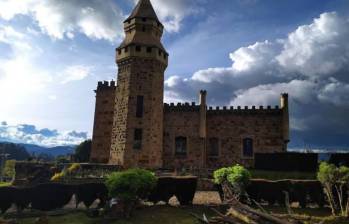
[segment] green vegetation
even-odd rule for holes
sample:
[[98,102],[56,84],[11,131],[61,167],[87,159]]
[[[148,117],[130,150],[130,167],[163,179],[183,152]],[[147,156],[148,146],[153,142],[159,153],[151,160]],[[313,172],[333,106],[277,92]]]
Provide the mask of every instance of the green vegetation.
[[92,140],[86,140],[76,147],[75,152],[75,161],[80,163],[89,162],[92,145]]
[[123,214],[128,218],[139,200],[144,199],[148,196],[155,187],[157,182],[155,175],[151,172],[146,170],[140,169],[130,169],[128,170],[119,172],[115,172],[108,176],[106,181],[106,185],[108,189],[110,196],[117,199],[122,204]]
[[[177,207],[165,206],[152,206],[150,207],[143,208],[135,211],[133,216],[128,219],[119,219],[115,221],[110,222],[110,224],[152,224],[156,223],[167,224],[199,224],[195,217],[194,217],[189,213],[193,213],[201,217],[204,212],[207,216],[213,215],[211,211],[207,208],[197,206],[183,209]],[[76,224],[87,224],[104,223],[99,219],[95,219],[89,218],[83,213],[75,213],[70,215],[49,217],[49,224],[59,224],[63,223]],[[36,219],[32,218],[33,219],[25,219],[20,221],[21,224],[34,224]]]
[[277,180],[287,179],[304,180],[315,180],[316,178],[316,173],[310,172],[291,172],[275,171],[255,170],[251,169],[250,172],[253,179],[258,179]]
[[245,195],[246,193],[245,189],[250,182],[251,175],[249,171],[242,166],[240,165],[235,165],[231,167],[222,168],[215,171],[214,172],[213,177],[214,175],[214,182],[217,184],[224,184],[222,185],[229,183],[229,184],[232,188],[236,197],[240,197],[241,195]]
[[7,159],[12,160],[26,160],[30,158],[30,155],[23,146],[17,144],[11,143],[0,143],[0,153],[9,154],[9,155]]
[[155,186],[157,181],[155,175],[151,172],[146,170],[140,169],[131,169],[119,172],[115,172],[108,176],[106,183],[106,185],[109,191],[109,196],[118,198],[122,200],[134,200],[143,199],[148,196],[148,195]]
[[5,163],[4,171],[4,175],[7,177],[12,178],[10,179],[14,178],[15,174],[15,168],[16,160],[7,160]]
[[60,181],[64,179],[66,179],[70,177],[76,172],[81,168],[79,167],[81,167],[79,163],[72,163],[67,169],[63,169],[60,173],[53,174],[55,175],[51,178],[51,181]]
[[333,215],[339,215],[349,217],[349,198],[345,202],[344,199],[345,187],[349,187],[349,168],[344,166],[336,167],[335,165],[324,162],[323,161],[320,165],[317,175],[318,180],[321,182],[324,187],[324,190],[331,208]]
[[0,187],[4,187],[9,186],[12,184],[9,182],[0,182]]

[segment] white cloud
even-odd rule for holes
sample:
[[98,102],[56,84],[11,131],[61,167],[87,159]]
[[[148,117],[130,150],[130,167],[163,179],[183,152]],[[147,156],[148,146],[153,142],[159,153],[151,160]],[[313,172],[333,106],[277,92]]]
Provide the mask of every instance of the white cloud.
[[[166,31],[171,32],[177,32],[181,29],[183,19],[187,16],[197,13],[201,10],[198,4],[201,0],[151,0],[153,6],[158,16],[160,21],[164,24]],[[139,0],[134,0],[135,5]]]
[[300,138],[310,138],[316,141],[321,142],[328,138],[328,144],[337,144],[332,141],[339,136],[349,136],[347,126],[349,119],[347,115],[349,111],[349,28],[349,18],[333,13],[323,13],[310,24],[301,26],[289,34],[284,39],[270,40],[255,43],[249,46],[240,48],[230,54],[232,62],[231,67],[210,68],[197,71],[191,77],[184,80],[179,77],[170,77],[165,83],[166,96],[170,99],[178,97],[184,100],[190,99],[201,89],[208,89],[208,102],[212,105],[230,104],[235,105],[275,105],[279,103],[280,94],[287,91],[290,95],[291,123],[292,130],[302,132]]
[[314,19],[313,23],[309,25],[300,26],[297,30],[289,34],[288,38],[283,42],[283,51],[276,58],[282,67],[292,72],[298,72],[308,76],[327,76],[344,68],[348,70],[349,50],[349,42],[347,41],[349,37],[349,23],[347,19],[340,17],[337,13],[334,12],[321,14],[319,18]]
[[104,39],[112,41],[123,36],[122,22],[125,17],[119,7],[111,0],[88,0],[90,1],[82,0],[47,0],[43,1],[39,0],[2,0],[0,3],[0,17],[6,20],[10,20],[19,14],[30,16],[35,20],[43,32],[55,39],[63,39],[64,37],[73,38],[76,32],[80,32],[93,39]]
[[19,125],[9,125],[5,122],[0,123],[0,140],[4,141],[8,141],[20,143],[35,144],[39,145],[52,147],[53,146],[72,145],[76,145],[89,138],[88,134],[85,132],[67,131],[63,132],[59,132],[56,130],[42,129],[38,129],[36,126],[32,125],[23,124]]
[[61,80],[62,79],[61,83],[64,84],[65,84],[72,81],[77,81],[85,79],[88,75],[90,75],[93,68],[94,67],[82,65],[72,65],[74,66],[70,66],[65,69],[60,76]]

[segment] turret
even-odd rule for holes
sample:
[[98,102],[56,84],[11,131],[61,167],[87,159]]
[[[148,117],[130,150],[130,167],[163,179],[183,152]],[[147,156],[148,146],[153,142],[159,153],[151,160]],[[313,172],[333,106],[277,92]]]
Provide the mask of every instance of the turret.
[[282,110],[283,115],[282,116],[282,126],[283,138],[286,146],[290,139],[289,136],[289,111],[288,98],[288,94],[286,93],[282,93],[280,99],[280,106]]
[[150,0],[140,0],[135,8],[132,13],[124,22],[125,39],[116,50],[117,51],[116,58],[117,63],[120,63],[125,60],[131,57],[156,58],[167,66],[168,62],[168,54],[162,44],[161,39],[163,32],[164,27],[158,19],[154,10],[151,4]]
[[132,167],[158,168],[162,166],[163,132],[163,103],[164,81],[164,72],[167,67],[168,54],[162,44],[161,39],[164,27],[158,19],[152,6],[150,0],[139,0],[139,1],[132,13],[124,22],[125,38],[116,51],[116,61],[118,65],[118,76],[115,103],[116,112],[114,118],[114,126],[112,138],[112,147],[109,163],[125,166],[125,168]]

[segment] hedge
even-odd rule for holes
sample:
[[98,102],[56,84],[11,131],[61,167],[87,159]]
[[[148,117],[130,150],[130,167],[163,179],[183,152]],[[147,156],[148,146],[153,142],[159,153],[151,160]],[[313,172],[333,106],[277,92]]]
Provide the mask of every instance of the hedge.
[[318,168],[318,154],[314,153],[302,153],[287,152],[283,153],[255,153],[255,163],[254,168],[259,170],[280,171],[286,171],[309,172],[316,172]]
[[[252,179],[250,184],[246,190],[249,197],[254,200],[258,202],[266,201],[270,205],[278,204],[284,206],[285,204],[285,192],[289,193],[289,203],[298,202],[300,206],[304,208],[307,204],[314,203],[318,205],[319,207],[323,207],[325,203],[325,197],[322,186],[320,182],[315,180],[283,180],[275,181],[260,179]],[[221,198],[223,198],[221,187],[217,185],[216,187],[220,194]]]
[[171,197],[176,196],[181,205],[187,205],[192,203],[195,193],[197,185],[197,177],[159,177],[158,180],[157,186],[147,199],[155,203],[162,201],[168,203]]

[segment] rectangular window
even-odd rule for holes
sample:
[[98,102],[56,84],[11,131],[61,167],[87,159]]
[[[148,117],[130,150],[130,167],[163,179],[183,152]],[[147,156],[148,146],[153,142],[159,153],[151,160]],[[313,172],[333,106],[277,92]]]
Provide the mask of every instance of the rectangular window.
[[187,153],[187,138],[185,137],[176,137],[175,140],[175,155],[186,155]]
[[142,129],[135,129],[134,135],[134,139],[133,148],[136,149],[141,149],[142,145]]
[[244,138],[243,141],[243,157],[248,157],[252,158],[254,153],[253,150],[253,139],[251,138]]
[[217,138],[210,138],[209,141],[209,147],[208,152],[210,157],[215,157],[219,156],[219,139]]
[[128,52],[128,47],[125,47],[125,53]]
[[135,48],[137,52],[140,52],[141,50],[141,46],[136,46],[136,48]]
[[147,53],[151,53],[152,52],[152,48],[151,47],[147,47]]
[[144,103],[144,97],[142,96],[137,96],[136,114],[136,117],[140,118],[143,117]]

